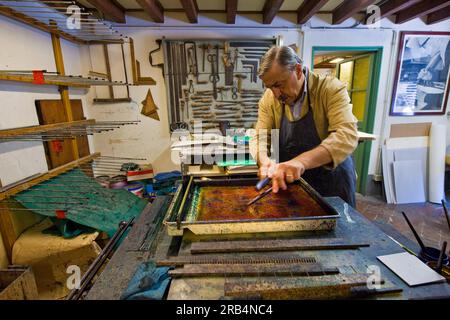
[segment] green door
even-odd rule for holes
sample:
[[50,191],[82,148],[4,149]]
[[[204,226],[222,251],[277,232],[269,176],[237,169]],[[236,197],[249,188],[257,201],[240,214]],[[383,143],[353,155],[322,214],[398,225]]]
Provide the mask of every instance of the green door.
[[[353,107],[353,112],[358,121],[358,131],[370,132],[373,125],[369,118],[370,96],[371,92],[373,65],[375,54],[371,53],[350,58],[342,61],[337,64],[337,77],[343,82],[347,84],[347,88]],[[370,144],[366,143],[360,143],[354,153],[355,168],[357,173],[357,192],[365,194],[366,173],[368,162],[370,158]]]

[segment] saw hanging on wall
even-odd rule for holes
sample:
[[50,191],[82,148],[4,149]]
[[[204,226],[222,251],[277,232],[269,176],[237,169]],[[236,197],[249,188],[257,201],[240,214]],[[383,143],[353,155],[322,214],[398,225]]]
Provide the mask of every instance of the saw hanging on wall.
[[142,114],[151,118],[158,121],[160,120],[159,116],[157,112],[158,109],[153,99],[151,92],[151,90],[149,89],[146,96],[145,100],[142,101],[143,106],[141,111],[141,115]]

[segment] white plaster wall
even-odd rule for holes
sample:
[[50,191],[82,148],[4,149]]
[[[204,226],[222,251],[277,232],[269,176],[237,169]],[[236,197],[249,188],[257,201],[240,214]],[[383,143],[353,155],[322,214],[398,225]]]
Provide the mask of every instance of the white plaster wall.
[[[136,86],[130,88],[130,95],[133,101],[131,104],[111,104],[93,105],[89,107],[89,114],[99,120],[140,120],[141,124],[134,126],[128,126],[105,135],[97,135],[93,138],[95,150],[109,155],[145,158],[153,164],[154,169],[158,172],[179,169],[179,166],[172,162],[170,158],[170,136],[166,92],[163,76],[160,69],[151,67],[148,58],[149,52],[157,47],[155,40],[163,37],[171,39],[270,39],[282,35],[285,44],[301,44],[301,35],[298,30],[293,28],[293,23],[281,19],[273,29],[262,28],[257,17],[252,20],[247,17],[238,20],[239,27],[228,26],[222,21],[201,16],[198,27],[187,23],[183,14],[171,14],[165,17],[168,28],[162,29],[145,20],[128,17],[128,22],[133,27],[117,28],[124,34],[133,38],[134,42],[136,59],[140,61],[142,76],[151,76],[157,81],[157,86]],[[139,114],[142,107],[141,103],[150,87],[154,100],[159,109],[160,122]],[[124,79],[122,62],[119,44],[109,48],[113,79],[118,80]],[[93,67],[96,71],[105,72],[105,66],[102,46],[91,46],[91,56]],[[132,78],[128,43],[125,47],[125,51],[129,79]],[[162,51],[153,55],[156,64],[162,62]],[[103,89],[97,89],[98,97],[107,97],[107,91]],[[221,20],[225,19],[220,15]]]
[[[356,20],[350,19],[339,26],[339,28],[330,25],[330,15],[321,15],[313,17],[307,25],[303,27],[304,36],[303,57],[307,65],[311,66],[311,62],[312,47],[317,46],[383,46],[383,53],[376,112],[374,127],[374,134],[379,135],[379,139],[372,144],[371,155],[368,174],[380,174],[380,152],[381,144],[389,134],[391,124],[404,123],[431,122],[435,124],[445,124],[448,128],[449,122],[448,115],[436,116],[416,116],[400,117],[389,116],[389,111],[396,65],[400,31],[450,31],[450,21],[446,21],[436,24],[428,26],[420,19],[415,19],[407,23],[400,25],[396,25],[387,19],[383,19],[380,28],[369,29],[360,25],[355,28],[349,29],[344,29],[355,24]],[[450,131],[447,129],[447,145],[450,144]],[[337,28],[332,31],[328,28]]]
[[[0,66],[0,70],[39,70],[56,71],[50,35],[4,17],[0,16]],[[23,126],[38,125],[38,120],[35,107],[35,100],[42,99],[61,99],[56,86],[38,86],[29,84],[0,81],[0,129],[5,129]],[[44,149],[41,142],[9,142],[0,144],[0,180],[4,186],[34,174],[47,171]],[[61,43],[65,62],[66,73],[78,75],[86,74],[87,62],[89,58],[87,49],[66,41],[62,39]],[[82,99],[84,107],[87,103],[86,90],[70,90],[71,99]]]

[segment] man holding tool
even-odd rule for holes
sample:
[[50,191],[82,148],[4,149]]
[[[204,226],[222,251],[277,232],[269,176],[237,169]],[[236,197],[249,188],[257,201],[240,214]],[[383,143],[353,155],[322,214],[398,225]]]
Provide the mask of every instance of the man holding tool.
[[[302,177],[323,196],[338,196],[355,208],[355,195],[356,175],[351,155],[357,146],[358,141],[357,130],[357,120],[352,113],[352,106],[345,85],[335,78],[320,76],[308,70],[292,48],[284,46],[274,46],[262,57],[259,69],[259,75],[267,89],[259,102],[258,120],[256,124],[256,133],[251,139],[250,150],[260,167],[259,176],[271,178],[273,192],[277,193],[280,188],[285,190],[288,184]],[[269,158],[268,151],[269,138],[268,133],[273,129],[279,129],[279,146],[273,145],[274,152],[279,152],[279,164]]]

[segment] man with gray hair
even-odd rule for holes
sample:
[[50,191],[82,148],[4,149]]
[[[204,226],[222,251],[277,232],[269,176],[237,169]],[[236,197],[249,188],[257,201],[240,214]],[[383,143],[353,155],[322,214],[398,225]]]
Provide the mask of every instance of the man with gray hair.
[[[268,176],[272,178],[273,192],[286,189],[288,184],[302,177],[323,196],[338,196],[355,208],[355,194],[356,176],[351,155],[357,146],[358,141],[357,130],[357,120],[352,113],[352,107],[345,85],[336,78],[328,76],[320,76],[308,70],[292,48],[284,46],[274,46],[262,57],[259,70],[259,76],[264,83],[267,89],[259,102],[258,120],[256,126],[256,133],[252,138],[249,149],[259,165],[261,178]],[[269,158],[268,146],[270,139],[268,133],[273,129],[279,129],[279,164]]]

